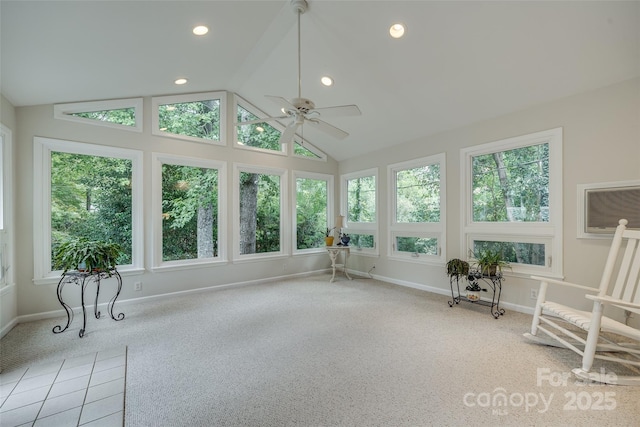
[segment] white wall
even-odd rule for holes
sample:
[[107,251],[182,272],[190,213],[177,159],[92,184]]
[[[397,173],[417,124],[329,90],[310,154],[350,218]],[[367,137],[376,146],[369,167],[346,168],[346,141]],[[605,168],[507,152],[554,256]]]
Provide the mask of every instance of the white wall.
[[[0,337],[5,335],[16,323],[17,319],[17,287],[13,279],[15,275],[13,270],[14,266],[10,266],[10,270],[7,273],[8,280],[6,286],[0,288]],[[16,126],[15,109],[11,104],[4,96],[0,96],[0,123],[11,131],[13,141],[16,137],[15,132]],[[8,211],[5,215],[5,220],[15,218],[14,204],[11,200],[7,200],[6,209],[12,210],[10,215]],[[13,196],[13,192],[7,191],[4,196],[9,199]],[[6,183],[12,181],[9,177],[5,176]],[[12,227],[10,221],[6,226]],[[13,235],[10,229],[9,236]],[[15,154],[11,157],[15,158]]]
[[[156,152],[227,161],[227,182],[232,185],[233,162],[265,166],[288,168],[290,178],[293,170],[303,170],[336,175],[338,168],[337,161],[330,159],[326,162],[268,154],[234,148],[230,145],[223,147],[151,135],[151,98],[144,98],[144,130],[142,134],[105,127],[54,119],[53,106],[47,105],[16,108],[18,130],[16,142],[17,160],[15,171],[17,178],[17,203],[19,215],[17,219],[17,232],[20,237],[17,243],[18,316],[24,316],[62,310],[56,296],[56,283],[36,286],[33,282],[33,154],[33,137],[37,136],[140,150],[144,152],[144,188],[145,274],[123,277],[123,290],[118,301],[233,283],[239,283],[286,275],[326,269],[330,266],[329,258],[325,251],[316,254],[290,256],[284,259],[238,263],[209,267],[193,267],[180,271],[150,272],[151,224],[151,153]],[[142,292],[133,291],[133,283],[142,281]],[[233,234],[228,231],[227,247],[232,248]],[[69,297],[71,307],[79,306],[79,297],[74,300]],[[227,215],[231,224],[232,205],[229,201]],[[290,217],[291,208],[287,205],[285,212]],[[233,193],[230,188],[227,193],[230,201]]]
[[[399,145],[340,163],[340,175],[374,167],[379,168],[380,198],[380,243],[383,249],[388,243],[387,230],[387,165],[393,163],[444,152],[447,160],[447,259],[455,257],[466,258],[461,249],[460,182],[460,149],[471,146],[558,127],[563,127],[563,175],[564,273],[566,280],[597,286],[610,241],[577,239],[577,184],[631,180],[640,179],[640,79],[634,79],[594,91],[559,100],[522,111]],[[450,289],[443,266],[425,266],[387,259],[382,249],[380,259],[352,255],[353,265],[365,272],[375,263],[377,275],[409,283],[433,287],[445,292]],[[503,289],[503,301],[525,307],[533,307],[535,302],[530,299],[530,289],[538,284],[529,279],[507,277]],[[566,299],[581,298],[579,294],[565,294]]]

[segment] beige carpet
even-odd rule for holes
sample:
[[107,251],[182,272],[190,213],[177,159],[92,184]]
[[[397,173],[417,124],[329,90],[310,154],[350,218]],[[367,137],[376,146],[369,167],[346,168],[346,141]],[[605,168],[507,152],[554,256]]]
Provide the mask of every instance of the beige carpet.
[[1,340],[2,367],[6,369],[58,360],[123,345],[128,347],[125,416],[125,426],[280,426],[575,425],[637,425],[640,418],[640,389],[629,387],[578,385],[569,372],[581,362],[572,351],[530,344],[521,334],[529,329],[531,316],[509,311],[499,319],[492,318],[487,307],[466,304],[449,308],[446,297],[366,279],[329,283],[330,274],[301,279],[224,289],[153,302],[120,305],[117,309],[126,313],[125,321],[89,320],[86,338],[78,339],[78,323],[73,323],[67,332],[55,336],[50,329],[61,322],[59,318],[19,325]]

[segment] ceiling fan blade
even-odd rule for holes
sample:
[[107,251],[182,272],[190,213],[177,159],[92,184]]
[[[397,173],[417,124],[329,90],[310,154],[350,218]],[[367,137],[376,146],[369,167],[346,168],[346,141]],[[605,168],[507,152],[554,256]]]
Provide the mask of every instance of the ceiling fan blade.
[[293,139],[298,128],[300,124],[300,122],[298,121],[294,121],[288,125],[285,130],[281,135],[279,141],[280,144],[286,144],[290,143]]
[[235,125],[246,125],[260,123],[264,123],[268,121],[280,120],[289,118],[291,116],[285,115],[281,116],[273,117],[268,117],[251,120],[240,122],[236,122]]
[[341,140],[345,138],[350,134],[338,128],[333,126],[326,122],[316,119],[307,119],[306,122],[313,127],[330,135],[337,139]]
[[311,113],[316,112],[322,117],[327,117],[350,116],[357,116],[361,115],[361,112],[357,105],[343,105],[341,106],[336,106],[319,108],[315,108]]
[[269,99],[276,104],[282,108],[286,111],[291,110],[296,110],[296,107],[292,104],[286,99],[282,97],[278,96],[266,95],[264,96]]

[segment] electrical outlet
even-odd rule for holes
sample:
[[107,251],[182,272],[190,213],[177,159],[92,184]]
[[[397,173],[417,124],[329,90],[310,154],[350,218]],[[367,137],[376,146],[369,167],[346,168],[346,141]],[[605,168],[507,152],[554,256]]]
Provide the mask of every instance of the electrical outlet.
[[536,300],[538,297],[538,289],[532,288],[530,291],[530,298]]
[[135,282],[134,286],[134,290],[137,291],[141,291],[142,289],[142,283],[140,282]]

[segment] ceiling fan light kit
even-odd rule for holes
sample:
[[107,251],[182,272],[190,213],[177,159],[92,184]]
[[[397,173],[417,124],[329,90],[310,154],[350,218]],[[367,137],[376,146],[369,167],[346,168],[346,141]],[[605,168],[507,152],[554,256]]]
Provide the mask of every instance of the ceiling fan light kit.
[[322,117],[352,116],[361,115],[359,108],[355,105],[347,105],[317,108],[314,102],[301,96],[301,31],[300,18],[302,14],[308,10],[308,4],[306,0],[291,0],[292,9],[297,15],[297,45],[298,79],[298,97],[288,99],[278,96],[266,95],[266,97],[280,107],[284,115],[275,117],[269,117],[237,123],[239,125],[244,125],[289,119],[291,120],[280,137],[279,144],[286,144],[292,142],[299,127],[307,124],[337,139],[343,139],[347,137],[348,133],[320,119]]

